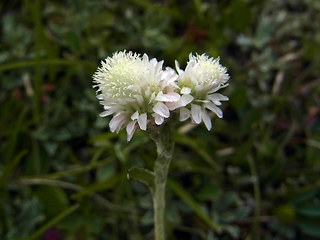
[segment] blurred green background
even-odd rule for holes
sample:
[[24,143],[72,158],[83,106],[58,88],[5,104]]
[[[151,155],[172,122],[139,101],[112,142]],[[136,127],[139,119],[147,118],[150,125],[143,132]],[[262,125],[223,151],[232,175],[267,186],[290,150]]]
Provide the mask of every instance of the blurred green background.
[[[122,1],[72,0],[12,0],[0,2],[0,204],[0,239],[89,240],[153,240],[152,202],[147,188],[140,183],[126,177],[128,169],[133,166],[152,168],[156,154],[155,147],[144,132],[138,132],[128,144],[124,132],[115,135],[108,130],[108,119],[97,116],[102,111],[92,87],[92,76],[100,61],[116,51],[125,49],[147,54],[173,67],[176,58],[184,68],[190,52],[205,53],[214,57],[219,56],[231,75],[230,86],[220,92],[230,97],[230,101],[223,104],[224,119],[213,118],[213,129],[209,132],[202,126],[184,126],[175,132],[176,150],[170,170],[167,197],[166,229],[169,240],[290,239],[320,239],[320,0],[224,0],[220,1],[190,0],[126,0]],[[214,220],[224,229],[218,236],[211,227]]]

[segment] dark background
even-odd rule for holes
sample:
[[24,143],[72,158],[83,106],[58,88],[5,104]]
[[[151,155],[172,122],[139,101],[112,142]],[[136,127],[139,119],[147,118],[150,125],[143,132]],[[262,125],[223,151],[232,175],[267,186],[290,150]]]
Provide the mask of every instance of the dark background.
[[[220,57],[223,65],[227,67],[231,77],[230,86],[220,91],[231,99],[223,104],[224,119],[213,118],[213,128],[209,133],[203,125],[191,127],[187,125],[175,132],[176,149],[169,175],[166,222],[168,239],[198,240],[261,239],[320,239],[320,233],[320,28],[320,1],[316,0],[225,0],[221,1],[143,0],[106,1],[90,0],[66,1],[13,0],[0,2],[0,239],[91,240],[128,239],[138,240],[153,239],[152,203],[147,187],[126,177],[128,169],[133,166],[152,168],[156,154],[155,147],[144,132],[137,132],[131,142],[127,143],[125,133],[113,134],[108,129],[109,118],[101,118],[97,115],[102,111],[92,87],[92,76],[100,61],[115,52],[125,49],[147,54],[173,67],[176,58],[184,68],[190,52]],[[224,229],[220,235],[215,234],[211,226],[213,220]]]

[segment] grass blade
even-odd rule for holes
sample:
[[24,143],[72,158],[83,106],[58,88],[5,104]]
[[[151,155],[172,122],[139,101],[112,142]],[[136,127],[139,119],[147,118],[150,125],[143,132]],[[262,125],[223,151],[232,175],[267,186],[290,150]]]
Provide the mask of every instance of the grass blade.
[[215,231],[218,233],[222,232],[221,231],[221,227],[208,216],[197,202],[193,199],[191,195],[184,190],[177,182],[171,179],[168,179],[168,185],[181,199],[184,202],[209,226]]

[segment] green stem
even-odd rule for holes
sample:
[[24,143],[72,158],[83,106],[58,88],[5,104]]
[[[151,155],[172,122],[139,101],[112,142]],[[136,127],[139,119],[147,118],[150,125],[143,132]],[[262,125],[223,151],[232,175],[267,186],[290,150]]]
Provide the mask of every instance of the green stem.
[[174,144],[171,137],[171,132],[169,126],[166,125],[157,131],[151,133],[151,137],[156,144],[157,148],[158,157],[155,162],[154,169],[155,178],[154,181],[153,203],[154,211],[154,220],[155,236],[155,240],[165,240],[164,213],[165,215],[165,194],[167,178],[169,166],[171,161],[174,147]]

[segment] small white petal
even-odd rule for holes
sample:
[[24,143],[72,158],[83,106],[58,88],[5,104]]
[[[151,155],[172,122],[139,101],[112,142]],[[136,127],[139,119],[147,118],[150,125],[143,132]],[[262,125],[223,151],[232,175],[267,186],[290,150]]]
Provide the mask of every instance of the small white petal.
[[139,114],[137,110],[135,113],[131,115],[131,120],[137,120],[139,116]]
[[210,130],[212,126],[211,120],[206,110],[203,108],[202,111],[202,119],[207,129],[210,131]]
[[228,83],[223,83],[225,84],[221,84],[215,88],[210,91],[209,93],[213,93],[219,90],[228,86],[230,84]]
[[229,99],[228,97],[223,95],[219,93],[215,93],[210,95],[209,94],[208,98],[213,101],[215,100],[218,101],[228,101]]
[[161,125],[164,121],[164,117],[156,113],[155,112],[152,116],[155,118],[155,122],[157,125]]
[[185,106],[192,102],[192,101],[194,98],[194,97],[188,94],[185,94],[181,96],[180,101],[181,106]]
[[132,138],[134,134],[135,131],[134,130],[131,134],[127,134],[127,141],[129,142]]
[[201,106],[195,104],[191,104],[191,116],[195,123],[199,124],[201,121]]
[[[132,138],[135,132],[137,127],[136,127],[135,123],[137,122],[134,121],[133,129],[131,130],[130,128],[131,132],[129,134],[127,130],[127,141],[129,142]],[[131,129],[131,126],[130,127]]]
[[112,111],[111,113],[108,109],[107,111],[105,111],[99,114],[100,117],[104,117],[108,116],[112,114]]
[[183,87],[181,90],[181,94],[190,94],[191,93],[191,89],[186,87]]
[[186,69],[185,67],[185,72],[189,72],[196,64],[196,61],[194,59],[190,59],[190,60],[187,64]]
[[180,69],[179,63],[176,59],[175,62],[175,66],[178,73],[179,74],[183,73],[183,70]]
[[190,116],[190,111],[186,108],[181,108],[180,110],[180,114],[179,119],[180,121],[184,121],[188,119]]
[[167,118],[171,115],[170,114],[168,107],[164,104],[165,103],[159,102],[153,107],[153,111],[166,118]]
[[158,96],[154,99],[158,101],[170,102],[174,102],[179,100],[180,96],[178,93],[172,92],[171,92],[164,94],[163,93],[161,90],[157,95]]
[[112,108],[110,109],[109,109],[99,114],[100,117],[105,117],[111,115],[117,111],[117,109],[116,108]]
[[127,135],[133,135],[134,131],[135,131],[135,127],[136,121],[132,121],[128,123],[126,129]]
[[98,100],[103,100],[103,96],[104,95],[100,94],[96,96]]
[[114,116],[109,123],[109,127],[111,132],[115,132],[115,131],[119,132],[122,126],[124,125],[125,121],[125,117],[123,115],[119,114],[115,116]]
[[149,58],[147,54],[145,52],[143,55],[143,60],[147,62],[148,60],[149,62]]
[[147,124],[147,115],[148,114],[144,113],[140,115],[139,114],[138,123],[141,130],[146,130]]
[[219,101],[228,101],[229,99],[229,98],[219,93],[213,93],[215,94],[208,95],[208,97],[207,98],[213,102],[213,103],[217,105],[221,105],[221,102]]
[[157,59],[156,58],[152,58],[150,61],[150,63],[154,66],[156,66],[157,62]]
[[222,110],[215,105],[216,104],[210,103],[206,103],[205,102],[204,107],[210,110],[216,114],[219,118],[222,118],[223,116]]

